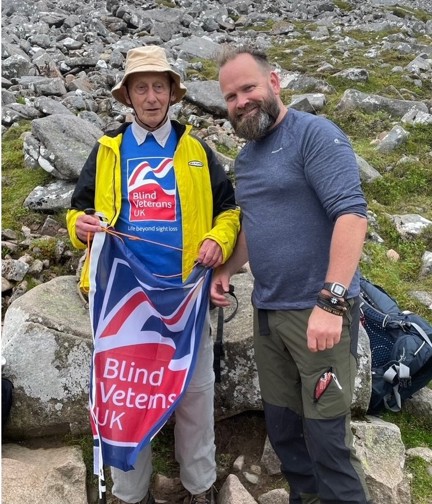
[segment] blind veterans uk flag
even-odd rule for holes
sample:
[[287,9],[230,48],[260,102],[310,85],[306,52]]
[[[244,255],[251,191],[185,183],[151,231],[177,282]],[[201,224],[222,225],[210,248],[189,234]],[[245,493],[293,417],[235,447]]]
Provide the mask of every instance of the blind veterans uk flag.
[[95,473],[99,473],[104,464],[126,471],[131,470],[140,450],[149,443],[170,417],[191,379],[207,311],[211,270],[196,266],[184,284],[173,283],[155,276],[141,264],[118,236],[105,232],[100,232],[95,235],[91,249],[90,264],[90,286],[89,301],[94,343],[90,392],[91,421],[95,443]]

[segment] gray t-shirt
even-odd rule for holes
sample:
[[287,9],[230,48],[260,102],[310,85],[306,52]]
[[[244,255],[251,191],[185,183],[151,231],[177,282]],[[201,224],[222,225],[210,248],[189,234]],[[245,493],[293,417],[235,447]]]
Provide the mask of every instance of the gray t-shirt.
[[[361,187],[358,167],[351,144],[345,135],[335,124],[324,118],[290,109],[283,121],[264,138],[247,144],[236,159],[235,167],[236,181],[236,199],[242,210],[243,218],[242,224],[246,235],[251,269],[255,279],[252,301],[255,307],[276,310],[303,309],[313,307],[324,282],[329,260],[329,251],[334,222],[340,215],[353,213],[366,216],[366,203]],[[349,297],[359,295],[358,271],[349,289]]]

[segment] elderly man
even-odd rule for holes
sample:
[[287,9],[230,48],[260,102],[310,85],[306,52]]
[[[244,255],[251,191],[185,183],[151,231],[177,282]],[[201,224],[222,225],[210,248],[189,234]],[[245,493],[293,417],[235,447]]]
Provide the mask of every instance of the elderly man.
[[[133,123],[126,123],[116,131],[107,133],[98,141],[85,164],[79,178],[67,217],[69,234],[74,245],[79,248],[85,248],[87,242],[100,228],[99,218],[84,211],[90,207],[103,216],[117,231],[143,239],[125,241],[135,255],[153,274],[171,278],[172,282],[185,282],[196,261],[209,268],[217,267],[227,260],[233,251],[239,229],[239,210],[235,204],[233,187],[209,146],[191,134],[191,128],[169,119],[169,107],[182,99],[186,91],[179,75],[170,67],[164,50],[156,45],[131,49],[127,55],[124,76],[112,91],[113,98],[134,110],[135,117]],[[175,446],[176,458],[180,465],[180,478],[189,495],[189,504],[214,504],[213,485],[216,479],[213,402],[214,398],[213,343],[206,323],[201,340],[196,367],[190,384],[175,412]],[[112,467],[113,491],[121,503],[154,504],[154,499],[149,490],[152,471],[151,458],[151,447],[147,446],[141,451],[134,470],[126,472]],[[136,177],[144,179],[141,187],[152,186],[151,205],[137,205]],[[81,288],[88,288],[88,276],[84,267]]]

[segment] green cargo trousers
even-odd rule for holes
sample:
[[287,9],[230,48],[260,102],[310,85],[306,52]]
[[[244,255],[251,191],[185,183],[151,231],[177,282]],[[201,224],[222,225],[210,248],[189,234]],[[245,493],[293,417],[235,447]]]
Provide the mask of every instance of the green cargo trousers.
[[290,504],[366,504],[370,502],[362,468],[353,448],[353,438],[350,426],[350,411],[357,368],[357,349],[359,318],[359,299],[349,300],[350,308],[344,317],[341,341],[331,349],[312,353],[307,347],[306,332],[311,309],[286,311],[254,310],[254,347],[269,439],[281,462],[281,469],[290,486]]

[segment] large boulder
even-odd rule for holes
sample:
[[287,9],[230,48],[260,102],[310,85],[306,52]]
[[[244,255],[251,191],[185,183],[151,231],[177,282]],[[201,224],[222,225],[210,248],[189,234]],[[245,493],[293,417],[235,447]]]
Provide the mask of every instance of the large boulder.
[[25,438],[72,432],[82,432],[89,429],[88,410],[88,391],[92,346],[91,328],[88,311],[78,295],[75,276],[62,276],[37,286],[14,301],[5,314],[2,342],[2,353],[6,360],[4,372],[14,382],[13,405],[10,418],[6,430],[6,435],[12,438]]
[[65,114],[54,114],[32,121],[32,135],[26,135],[24,142],[24,151],[30,164],[35,162],[54,177],[63,180],[77,180],[81,170],[95,143],[104,134],[99,128],[90,122],[73,115]]

